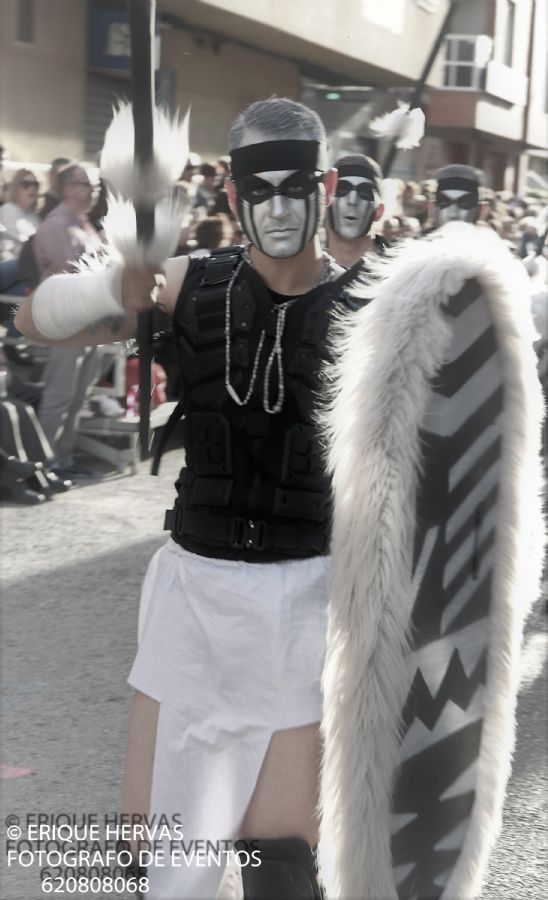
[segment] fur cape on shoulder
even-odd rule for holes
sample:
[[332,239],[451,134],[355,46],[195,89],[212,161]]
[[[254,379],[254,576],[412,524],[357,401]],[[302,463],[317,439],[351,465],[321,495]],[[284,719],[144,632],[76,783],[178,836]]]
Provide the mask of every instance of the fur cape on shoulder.
[[427,239],[413,242],[389,261],[373,289],[373,301],[340,326],[335,341],[336,366],[330,387],[330,403],[323,416],[334,495],[330,621],[324,679],[325,710],[323,733],[325,743],[321,799],[322,827],[319,858],[321,874],[330,900],[391,900],[398,897],[392,868],[390,838],[391,795],[395,779],[401,735],[401,712],[409,687],[410,626],[412,586],[411,564],[417,488],[421,465],[420,427],[431,391],[431,382],[444,362],[452,334],[444,308],[468,279],[477,279],[486,298],[502,362],[505,395],[499,511],[501,517],[495,547],[493,599],[495,623],[490,637],[486,707],[475,801],[463,849],[442,896],[464,900],[478,895],[489,852],[497,835],[514,741],[514,719],[518,680],[520,642],[526,613],[538,595],[543,545],[540,450],[542,402],[532,346],[535,336],[530,315],[527,276],[493,231],[459,223],[445,227]]

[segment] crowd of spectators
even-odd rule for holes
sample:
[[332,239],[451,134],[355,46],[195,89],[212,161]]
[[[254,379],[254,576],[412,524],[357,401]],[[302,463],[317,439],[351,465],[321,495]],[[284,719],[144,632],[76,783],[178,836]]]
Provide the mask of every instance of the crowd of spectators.
[[[101,355],[91,348],[84,351],[65,347],[18,347],[19,337],[12,323],[13,306],[8,297],[27,294],[45,277],[69,269],[85,253],[102,251],[102,220],[107,211],[105,185],[94,180],[92,167],[60,157],[53,160],[45,177],[28,166],[17,169],[0,180],[0,294],[8,295],[0,307],[0,323],[2,330],[0,368],[2,379],[0,395],[0,496],[26,503],[43,501],[49,492],[56,472],[59,485],[69,485],[71,479],[93,475],[76,462],[73,454],[78,420],[83,408],[98,410],[101,415],[124,415],[124,406],[93,388],[94,383],[105,375]],[[177,253],[205,254],[217,248],[241,242],[242,235],[229,206],[223,183],[228,172],[228,159],[221,159],[214,163],[203,163],[196,154],[192,154],[176,188],[188,197],[189,212],[181,230]],[[11,425],[15,404],[33,436],[33,456],[37,455],[36,447],[46,448],[39,458],[49,480],[39,493],[32,489],[11,458],[15,453]],[[38,477],[32,467],[31,478]]]
[[[3,395],[0,399],[0,450],[13,455],[14,433],[22,428],[13,426],[13,410],[17,409],[18,422],[25,421],[29,432],[35,436],[31,446],[40,450],[41,456],[28,457],[34,462],[47,463],[50,488],[56,476],[56,484],[67,485],[75,478],[92,476],[92,472],[77,465],[73,456],[79,417],[96,378],[102,373],[101,356],[92,348],[18,346],[20,338],[12,323],[13,305],[2,301],[3,355],[0,367],[4,374]],[[9,296],[23,295],[48,276],[67,270],[84,254],[102,252],[99,217],[92,221],[89,215],[95,207],[95,187],[85,166],[60,157],[51,163],[46,191],[40,199],[40,182],[31,168],[22,168],[15,171],[6,191],[6,202],[0,206],[0,292]],[[18,482],[9,459],[0,472],[0,493],[24,503],[36,502],[36,496],[45,499],[48,493],[34,491]],[[123,414],[123,406],[115,402],[116,415]]]
[[[511,251],[523,259],[538,249],[539,243],[545,241],[548,224],[548,208],[545,201],[506,191],[495,191],[484,188],[482,192],[482,211],[479,226],[493,228],[507,244]],[[415,238],[428,233],[435,227],[433,214],[436,190],[436,180],[427,180],[420,182],[391,179],[386,187],[387,195],[385,202],[387,212],[379,226],[382,235],[390,244],[402,238]]]
[[243,238],[239,225],[229,206],[228,197],[224,184],[229,174],[229,157],[222,157],[214,162],[202,162],[198,154],[192,153],[178,183],[179,188],[189,201],[190,211],[181,233],[180,243],[177,250],[177,254],[195,253],[202,256],[206,251],[241,243]]
[[[198,155],[192,153],[178,185],[190,199],[191,215],[182,232],[178,253],[200,253],[244,240],[237,221],[231,212],[223,185],[229,173],[229,158],[222,158],[213,163],[202,163]],[[548,208],[545,201],[506,191],[483,189],[481,226],[493,228],[507,244],[510,250],[522,259],[533,253],[544,239],[548,221]],[[376,227],[384,239],[390,243],[406,238],[418,238],[434,229],[435,180],[409,181],[390,179],[384,185],[387,195],[385,199],[386,214]]]
[[[196,252],[242,242],[242,235],[238,223],[230,209],[224,182],[229,173],[229,160],[224,156],[213,162],[203,162],[198,154],[190,153],[188,162],[178,183],[179,190],[189,199],[190,213],[182,229],[177,254]],[[60,171],[70,163],[63,157],[52,161],[45,185],[30,169],[22,168],[14,172],[0,199],[0,261],[13,260],[19,257],[23,244],[34,232],[59,201],[58,177]],[[505,191],[483,190],[484,209],[481,224],[494,229],[516,254],[524,258],[532,252],[544,235],[548,222],[546,206],[543,201]],[[436,185],[435,180],[409,181],[390,179],[385,185],[387,195],[384,199],[386,212],[377,229],[390,244],[403,238],[415,238],[427,233],[434,227],[433,213]],[[105,211],[105,193],[102,189],[95,197],[95,204],[88,214],[89,219],[98,230]]]
[[[101,246],[103,218],[106,212],[105,184],[94,182],[91,168],[60,157],[52,161],[46,180],[40,178],[31,168],[23,167],[13,172],[8,183],[0,183],[0,294],[25,294],[46,275],[65,269],[83,253]],[[98,373],[93,354],[50,347],[42,374],[44,383],[39,394],[25,397],[26,384],[18,397],[36,408],[43,432],[41,439],[51,446],[46,461],[64,480],[80,475],[72,455],[78,414],[90,385]],[[205,255],[216,249],[246,241],[230,208],[224,184],[229,172],[228,157],[205,163],[196,153],[191,153],[176,187],[188,199],[188,214],[182,225],[176,254]],[[542,311],[546,304],[546,286],[532,259],[539,257],[545,244],[548,224],[548,207],[545,202],[509,192],[483,189],[479,226],[494,229],[513,253],[531,267],[532,295],[534,276],[539,283],[536,288]],[[392,246],[403,239],[416,239],[435,229],[434,213],[436,182],[389,179],[383,183],[384,216],[375,226],[376,232]],[[13,336],[10,307],[4,303],[0,308],[1,322],[8,337]],[[12,394],[21,389],[18,366],[4,356],[0,368],[11,362]],[[110,413],[105,410],[102,414],[122,415],[124,408],[115,402]],[[63,384],[75,385],[75,390],[61,391]]]
[[[178,183],[178,188],[189,199],[190,213],[181,231],[181,238],[177,253],[185,253],[206,248],[210,249],[240,242],[242,237],[238,224],[230,209],[224,183],[229,170],[228,158],[222,158],[213,163],[203,163],[197,154],[191,153],[186,167]],[[0,262],[18,260],[25,243],[60,202],[59,178],[63,179],[63,173],[72,162],[65,158],[58,158],[52,161],[46,179],[27,168],[22,167],[11,174],[11,178],[0,185]],[[106,212],[105,191],[101,182],[94,187],[93,204],[86,216],[96,229],[100,232],[102,218]],[[0,287],[0,292],[5,292],[8,279],[4,274]],[[204,240],[211,240],[211,245],[204,244]],[[214,219],[211,223],[204,225],[209,219]]]

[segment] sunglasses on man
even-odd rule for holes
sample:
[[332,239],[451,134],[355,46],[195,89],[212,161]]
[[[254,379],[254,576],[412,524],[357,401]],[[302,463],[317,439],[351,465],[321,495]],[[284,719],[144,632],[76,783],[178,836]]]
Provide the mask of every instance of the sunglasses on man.
[[355,191],[362,200],[375,201],[375,191],[374,187],[371,183],[366,181],[356,185],[349,181],[344,179],[340,179],[337,183],[336,194],[337,197],[345,197],[353,191]]
[[26,189],[34,188],[38,188],[39,186],[39,182],[35,180],[23,180],[22,182],[21,180],[21,185]]
[[234,181],[240,199],[245,200],[254,206],[269,200],[277,194],[292,199],[303,199],[312,194],[323,177],[323,173],[314,173],[302,171],[297,171],[276,186],[265,180],[253,175],[245,176]]

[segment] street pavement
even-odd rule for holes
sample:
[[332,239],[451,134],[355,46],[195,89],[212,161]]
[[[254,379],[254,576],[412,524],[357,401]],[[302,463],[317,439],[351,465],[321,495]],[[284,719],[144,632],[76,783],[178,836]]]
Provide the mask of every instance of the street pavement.
[[[181,463],[181,450],[165,454],[158,478],[148,475],[149,465],[141,462],[137,476],[112,475],[100,481],[85,483],[39,507],[5,506],[0,509],[3,612],[1,673],[3,690],[1,763],[34,773],[2,779],[2,823],[8,813],[23,817],[29,812],[96,814],[101,818],[119,809],[130,693],[126,681],[135,651],[139,588],[149,559],[167,537],[162,530],[164,509],[172,506],[174,495],[173,483]],[[1,900],[37,900],[41,897],[37,866],[27,868],[4,868],[0,892]]]
[[[111,474],[98,481],[82,485],[40,507],[5,506],[0,509],[3,608],[2,617],[2,824],[8,814],[48,813],[95,814],[99,821],[119,808],[130,692],[126,680],[135,650],[139,587],[149,559],[165,539],[162,512],[172,504],[181,451],[166,453],[159,477],[149,476],[147,464],[141,463],[135,476]],[[543,609],[539,605],[529,621],[524,649],[515,762],[507,798],[502,833],[495,850],[482,900],[536,900],[548,896],[546,873],[547,780],[545,751],[546,727],[546,635]],[[0,891],[1,900],[38,900],[41,896],[38,867],[4,867]],[[109,896],[125,899],[128,895],[120,891]]]

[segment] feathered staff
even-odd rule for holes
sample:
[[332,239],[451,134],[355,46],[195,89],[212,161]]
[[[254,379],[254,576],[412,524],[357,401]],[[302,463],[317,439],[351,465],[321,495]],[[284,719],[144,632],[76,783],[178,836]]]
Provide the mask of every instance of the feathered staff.
[[[154,103],[154,70],[152,58],[152,42],[154,38],[155,12],[155,0],[130,0],[128,6],[131,40],[131,62],[133,94],[134,156],[137,165],[143,170],[150,169],[153,159],[154,129],[153,113]],[[149,437],[151,373],[152,312],[145,312],[139,315],[137,337],[140,351],[139,362],[139,398],[140,422],[139,429],[141,452],[141,459],[147,459],[149,454]],[[149,242],[154,232],[154,206],[141,196],[135,205],[137,237],[145,243]]]
[[420,107],[421,100],[425,85],[435,60],[447,33],[458,0],[450,0],[447,11],[435,41],[428,57],[409,104],[398,101],[398,109],[391,112],[372,121],[369,126],[372,133],[378,138],[390,138],[392,142],[382,166],[384,177],[388,178],[394,159],[399,149],[408,149],[418,146],[424,133],[425,116]]
[[[424,133],[425,117],[423,111],[417,107],[411,109],[409,104],[398,100],[398,109],[372,120],[369,126],[370,131],[378,138],[392,138],[394,150],[401,149],[411,149],[419,145]],[[382,172],[386,172],[386,164]]]
[[[101,159],[101,174],[114,193],[109,196],[108,212],[104,223],[109,242],[119,253],[125,262],[135,266],[161,266],[176,248],[185,208],[180,199],[172,200],[172,188],[184,167],[188,154],[188,115],[182,121],[154,108],[154,70],[152,52],[154,36],[155,0],[127,0],[131,39],[131,65],[134,102],[132,106],[121,103],[106,134]],[[139,316],[137,338],[140,350],[139,380],[140,390],[140,431],[141,459],[149,457],[149,417],[150,413],[152,314],[147,311]]]

